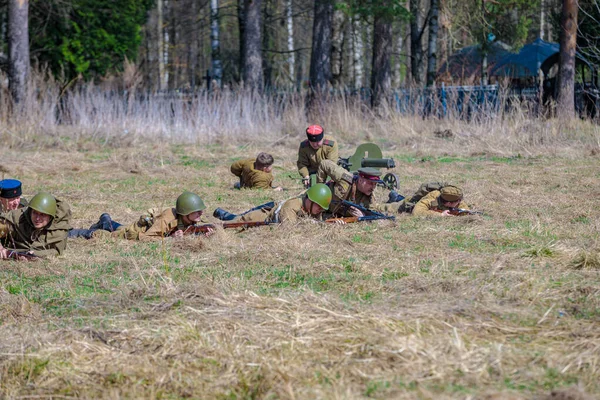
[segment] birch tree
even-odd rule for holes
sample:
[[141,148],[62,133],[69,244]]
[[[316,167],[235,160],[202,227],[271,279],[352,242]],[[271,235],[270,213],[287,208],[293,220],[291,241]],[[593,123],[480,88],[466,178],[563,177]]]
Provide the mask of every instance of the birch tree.
[[210,4],[211,38],[211,46],[212,68],[212,74],[217,86],[221,88],[222,82],[222,63],[220,51],[219,32],[219,4],[218,0],[211,0]]
[[364,50],[362,34],[362,23],[361,19],[359,15],[355,15],[353,18],[353,71],[354,81],[353,83],[355,88],[361,88],[363,85],[363,54]]
[[286,16],[287,38],[287,49],[289,54],[287,59],[288,65],[288,70],[290,82],[294,83],[295,75],[295,54],[294,41],[293,8],[293,0],[286,0]]
[[8,67],[9,87],[13,100],[16,103],[23,101],[26,95],[26,88],[30,67],[30,58],[29,43],[28,24],[29,0],[9,0],[8,5],[8,43],[9,63]]
[[168,62],[168,53],[165,46],[165,39],[166,31],[164,28],[164,13],[163,0],[157,0],[157,36],[158,42],[157,46],[158,54],[157,61],[158,59],[158,74],[159,78],[158,85],[160,91],[164,91],[167,87],[168,77],[165,68],[165,63]]
[[564,119],[571,119],[575,116],[574,95],[575,71],[576,44],[577,34],[578,4],[578,0],[563,0],[561,17],[560,32],[560,51],[557,110],[559,118]]

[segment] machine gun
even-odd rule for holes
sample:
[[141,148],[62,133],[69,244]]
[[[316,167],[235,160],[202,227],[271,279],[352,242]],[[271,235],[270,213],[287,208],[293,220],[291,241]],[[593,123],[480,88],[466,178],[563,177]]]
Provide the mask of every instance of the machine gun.
[[[343,200],[339,202],[347,209],[353,207],[357,209],[365,215],[361,217],[347,217],[341,218],[343,221],[347,218],[358,218],[358,220],[352,222],[368,221],[377,220],[395,220],[395,216],[385,214],[378,211],[369,209],[359,204],[354,203],[347,200]],[[331,218],[331,220],[341,220],[338,218]],[[329,220],[324,221],[329,223]]]
[[[363,143],[357,147],[356,151],[352,156],[345,158],[340,157],[337,164],[350,172],[354,172],[361,168],[366,167],[391,169],[395,168],[395,161],[391,158],[383,158],[381,149],[375,143]],[[393,173],[387,173],[382,179],[382,185],[389,190],[394,190],[399,188],[399,179],[397,175]]]

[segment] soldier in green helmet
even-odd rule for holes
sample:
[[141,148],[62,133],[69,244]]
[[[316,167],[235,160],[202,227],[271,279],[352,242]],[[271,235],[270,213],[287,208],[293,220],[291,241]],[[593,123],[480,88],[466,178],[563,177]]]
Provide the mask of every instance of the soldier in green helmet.
[[40,257],[53,256],[62,254],[66,248],[67,236],[70,226],[71,211],[67,204],[48,193],[40,192],[33,197],[26,208],[15,209],[0,215],[0,238],[3,242],[0,246],[0,258],[15,258],[21,260],[27,259],[21,256],[12,257],[12,253],[26,253]]
[[[186,191],[178,197],[174,208],[158,209],[150,209],[135,222],[127,226],[122,225],[113,221],[108,214],[102,214],[99,221],[88,229],[78,229],[70,232],[70,237],[80,237],[89,238],[110,236],[132,240],[149,241],[157,240],[167,237],[182,237],[186,228],[201,222],[208,222],[203,219],[203,212],[206,208],[202,199],[196,194]],[[215,232],[210,228],[206,235],[210,235]]]
[[[238,215],[232,220],[235,222],[253,222],[266,221],[272,223],[282,223],[286,224],[295,223],[304,218],[320,218],[323,211],[328,210],[332,199],[332,195],[331,191],[327,185],[320,183],[311,187],[304,193],[299,196],[275,204],[271,207],[265,207],[260,209]],[[217,218],[222,219],[230,219],[226,217],[233,215],[221,209],[216,209],[213,215]]]

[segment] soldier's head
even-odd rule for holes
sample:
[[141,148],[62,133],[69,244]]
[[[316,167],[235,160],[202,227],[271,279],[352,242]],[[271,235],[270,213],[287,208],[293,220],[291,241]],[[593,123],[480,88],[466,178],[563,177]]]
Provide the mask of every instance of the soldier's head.
[[206,207],[202,199],[197,195],[191,192],[185,191],[177,198],[176,203],[176,213],[182,216],[183,221],[185,225],[191,225],[195,223],[200,222],[203,211]]
[[322,213],[324,210],[328,210],[332,199],[332,193],[329,187],[321,182],[310,187],[307,191],[303,201],[303,207],[307,212],[313,216],[316,216]]
[[380,178],[381,177],[381,173],[378,169],[370,167],[364,167],[357,170],[357,174],[356,187],[358,191],[366,195],[370,196],[374,191],[378,183],[382,182]]
[[254,168],[257,170],[260,170],[264,172],[271,172],[274,161],[274,160],[273,156],[267,153],[263,152],[262,152],[257,155],[256,160],[254,164]]
[[306,130],[307,138],[311,147],[316,150],[323,146],[324,133],[324,128],[319,125],[310,125]]
[[28,210],[30,220],[35,229],[41,229],[49,225],[56,215],[57,207],[56,199],[51,194],[44,192],[40,192],[33,197],[29,203]]
[[455,186],[449,185],[444,187],[440,190],[439,201],[443,206],[448,207],[457,207],[463,199],[463,193],[461,189]]
[[20,203],[22,192],[22,186],[20,181],[15,179],[5,179],[0,181],[0,201],[3,210],[8,211],[17,209]]

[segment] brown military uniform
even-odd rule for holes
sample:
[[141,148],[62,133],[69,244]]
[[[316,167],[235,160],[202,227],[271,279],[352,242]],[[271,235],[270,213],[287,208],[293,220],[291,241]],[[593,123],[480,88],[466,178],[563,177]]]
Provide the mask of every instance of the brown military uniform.
[[56,198],[57,208],[57,213],[48,227],[40,229],[35,229],[30,218],[30,213],[28,208],[20,208],[0,215],[0,238],[4,247],[10,250],[29,252],[41,257],[61,255],[66,248],[68,232],[71,227],[70,225],[71,213],[69,205]]
[[338,159],[338,144],[330,136],[324,135],[323,144],[320,148],[316,150],[311,147],[308,139],[301,142],[298,153],[297,167],[300,175],[304,177],[317,173],[318,167],[321,162],[326,159],[337,163]]
[[355,175],[346,170],[330,160],[324,160],[319,164],[317,175],[318,182],[324,182],[328,176],[333,180],[328,184],[332,193],[332,201],[329,209],[327,213],[328,215],[348,217],[352,216],[349,212],[347,207],[342,204],[343,199],[370,209],[376,208],[376,202],[373,194],[369,196],[357,190]]
[[[115,232],[109,233],[108,231],[98,230],[93,233],[93,237],[104,237],[109,236],[131,240],[150,241],[158,240],[171,235],[178,230],[184,230],[191,225],[184,224],[182,217],[176,213],[175,208],[168,208],[164,209],[149,209],[145,215],[140,216],[139,220],[127,226],[121,226]],[[206,223],[207,221],[202,217],[201,222]]]
[[[442,214],[435,210],[440,210],[442,211],[450,209],[443,206],[440,197],[441,192],[438,189],[429,193],[417,202],[413,210],[412,214],[419,216],[439,216]],[[457,207],[457,208],[468,209],[468,205],[462,201],[461,201]]]
[[275,204],[275,207],[271,208],[265,208],[245,214],[234,221],[250,222],[267,221],[275,223],[296,223],[301,218],[305,218],[311,216],[303,208],[304,194],[302,196],[283,201]]
[[248,159],[237,161],[231,165],[230,169],[232,173],[240,178],[240,188],[250,188],[269,189],[272,187],[273,177],[272,173],[259,170],[254,168],[255,159]]

